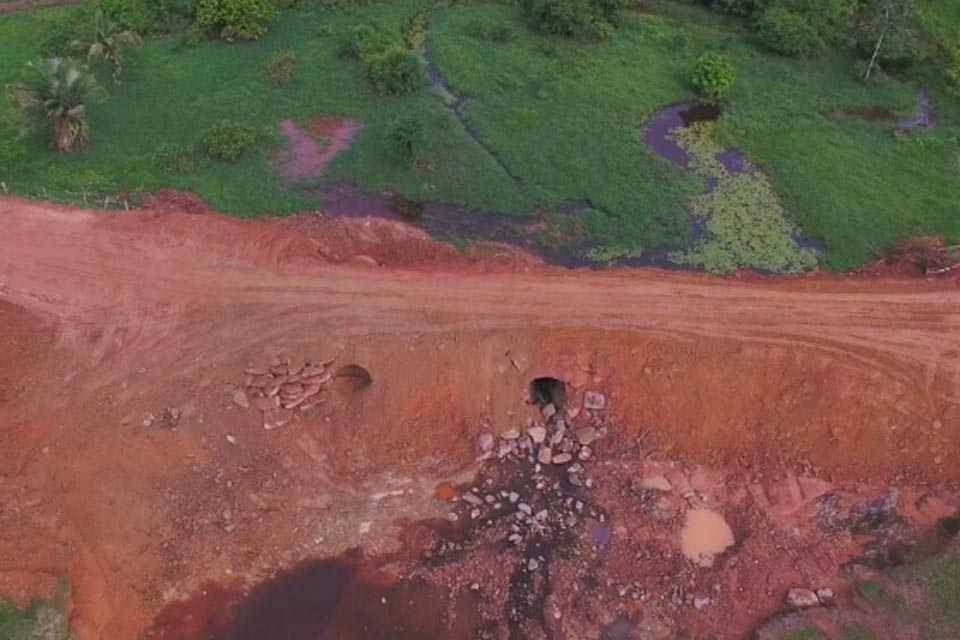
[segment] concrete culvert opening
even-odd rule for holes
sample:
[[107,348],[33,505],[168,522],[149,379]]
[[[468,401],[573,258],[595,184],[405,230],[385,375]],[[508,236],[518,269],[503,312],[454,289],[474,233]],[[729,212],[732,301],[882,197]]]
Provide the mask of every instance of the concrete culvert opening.
[[356,391],[364,388],[372,384],[373,378],[367,369],[357,364],[349,364],[341,367],[336,370],[333,375],[333,379],[337,388],[346,391]]
[[549,377],[539,377],[531,381],[529,388],[529,403],[542,407],[552,403],[558,410],[564,407],[566,387],[565,383],[557,378]]

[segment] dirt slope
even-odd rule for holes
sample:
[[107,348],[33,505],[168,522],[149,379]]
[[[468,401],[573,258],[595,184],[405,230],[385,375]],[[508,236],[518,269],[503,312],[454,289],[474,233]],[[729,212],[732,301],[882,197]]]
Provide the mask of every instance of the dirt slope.
[[[357,521],[375,522],[367,547],[389,546],[396,518],[439,513],[431,492],[434,482],[463,470],[473,458],[472,438],[484,424],[499,430],[527,417],[526,384],[539,374],[560,377],[579,393],[591,385],[607,392],[625,443],[644,431],[678,458],[722,465],[736,473],[796,471],[866,482],[908,477],[933,482],[960,481],[960,291],[955,280],[825,278],[749,281],[653,271],[565,273],[506,249],[486,246],[468,257],[395,223],[336,222],[309,215],[286,221],[254,221],[160,209],[106,214],[3,197],[0,210],[0,596],[25,598],[52,590],[57,576],[68,573],[73,587],[73,621],[79,640],[134,638],[166,600],[230,570],[253,576],[309,553],[334,553],[354,543]],[[363,364],[376,382],[362,397],[337,396],[278,431],[264,432],[255,413],[231,402],[247,362],[272,354]],[[369,495],[388,490],[399,476],[421,487],[399,511],[371,510]],[[316,494],[320,489],[335,511],[316,545],[305,545],[301,529],[316,521]],[[223,540],[222,512],[257,504],[251,525]],[[170,406],[183,417],[157,426]]]

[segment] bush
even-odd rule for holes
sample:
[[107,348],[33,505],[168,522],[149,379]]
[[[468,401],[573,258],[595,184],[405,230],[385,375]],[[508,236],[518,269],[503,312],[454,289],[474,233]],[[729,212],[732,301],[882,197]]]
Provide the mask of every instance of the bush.
[[51,27],[40,46],[40,51],[44,56],[53,57],[78,57],[85,55],[88,42],[93,32],[93,15],[86,7],[82,7],[64,19],[56,21]]
[[696,62],[692,80],[693,85],[701,95],[713,99],[721,99],[728,93],[734,84],[735,76],[735,70],[731,61],[727,56],[717,53],[710,53],[701,56]]
[[396,120],[393,124],[388,136],[387,145],[392,154],[405,166],[409,168],[414,166],[423,160],[427,148],[426,129],[421,119],[410,117],[404,117]]
[[816,30],[804,17],[784,8],[772,7],[762,13],[756,24],[758,37],[763,45],[771,50],[784,55],[804,57],[812,55],[820,46],[820,39]]
[[958,47],[951,52],[951,60],[946,72],[949,79],[956,85],[960,86],[960,47]]
[[620,23],[623,10],[630,4],[625,0],[523,0],[523,10],[528,22],[534,29],[550,34],[568,37],[592,34],[604,37],[611,35],[614,27]]
[[227,41],[240,40],[257,40],[266,33],[268,23],[277,17],[278,11],[275,5],[269,0],[198,0],[196,15],[196,23],[203,30],[210,32]]
[[507,25],[501,23],[495,24],[491,24],[481,20],[474,20],[466,26],[466,34],[478,40],[496,43],[505,43],[510,41],[515,37],[513,33]]
[[395,96],[405,95],[417,89],[424,81],[424,73],[421,60],[416,54],[399,47],[392,47],[381,54],[371,57],[366,63],[368,77],[377,93]]
[[403,40],[399,35],[375,25],[363,25],[352,30],[347,40],[341,47],[341,54],[359,58],[374,89],[378,93],[395,96],[404,95],[417,89],[423,82],[425,77],[422,62],[418,56],[404,47]]
[[223,121],[211,127],[203,134],[201,141],[205,153],[212,158],[230,162],[237,160],[256,140],[256,130],[250,124]]
[[275,87],[280,88],[285,86],[294,78],[297,59],[296,54],[292,51],[287,50],[278,53],[271,58],[267,66],[267,73],[271,82]]
[[183,146],[173,143],[163,143],[156,148],[153,154],[153,163],[164,171],[170,173],[182,173],[192,171],[195,167],[195,151],[192,145]]
[[193,21],[196,11],[195,0],[98,0],[96,7],[101,10],[108,20],[120,30],[132,31],[142,35],[147,35],[167,32],[176,27],[178,23]]

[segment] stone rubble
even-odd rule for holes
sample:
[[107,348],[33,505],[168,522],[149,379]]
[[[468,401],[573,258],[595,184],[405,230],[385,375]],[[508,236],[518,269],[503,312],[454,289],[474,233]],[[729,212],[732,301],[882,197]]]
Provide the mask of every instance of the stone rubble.
[[[593,480],[587,477],[587,461],[592,459],[592,448],[585,443],[593,444],[606,434],[606,427],[598,424],[576,430],[568,429],[564,412],[548,404],[541,412],[546,418],[544,422],[535,422],[523,430],[513,429],[501,433],[498,440],[484,438],[486,432],[477,439],[478,450],[496,454],[491,464],[520,471],[523,476],[518,485],[515,479],[507,486],[496,486],[493,480],[480,481],[459,496],[459,501],[467,508],[460,513],[452,512],[450,516],[451,521],[465,520],[475,526],[492,526],[495,520],[506,519],[508,526],[503,533],[506,543],[520,548],[532,539],[547,540],[572,529],[589,517],[604,522],[604,515],[589,508],[580,492],[593,486]],[[537,554],[524,559],[524,570],[531,572],[543,567],[546,561]],[[439,551],[458,551],[458,543],[449,540]]]
[[317,364],[307,360],[300,366],[291,366],[290,361],[275,356],[270,362],[269,366],[261,367],[249,362],[245,370],[245,379],[243,387],[234,393],[232,400],[235,404],[245,409],[251,406],[262,413],[262,422],[264,429],[270,430],[280,428],[292,420],[295,410],[307,411],[319,401],[318,394],[333,380],[332,372],[329,367],[332,361]]

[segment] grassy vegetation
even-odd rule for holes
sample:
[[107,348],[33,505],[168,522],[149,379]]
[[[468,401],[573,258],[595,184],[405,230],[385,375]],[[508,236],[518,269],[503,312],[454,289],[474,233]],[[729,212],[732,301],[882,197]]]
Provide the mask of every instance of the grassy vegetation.
[[[426,32],[425,47],[455,93],[469,98],[461,110],[470,132],[429,85],[401,98],[374,95],[359,62],[339,56],[341,43],[352,28],[373,22],[398,33],[411,16],[428,6],[428,0],[400,0],[334,12],[313,8],[285,13],[262,40],[249,43],[204,42],[188,47],[182,35],[153,40],[129,50],[122,85],[112,86],[106,65],[97,68],[110,99],[89,109],[91,145],[77,154],[56,157],[41,138],[13,144],[13,112],[6,102],[0,103],[0,177],[12,192],[78,201],[86,194],[144,193],[166,186],[197,191],[217,209],[238,215],[282,214],[317,205],[315,200],[284,185],[271,164],[280,120],[322,114],[356,117],[366,123],[351,149],[334,161],[326,180],[350,179],[368,190],[391,190],[413,200],[439,200],[472,209],[517,214],[540,212],[574,244],[588,243],[599,258],[692,249],[685,200],[703,189],[702,177],[657,158],[641,141],[639,126],[664,106],[693,97],[689,78],[695,59],[709,51],[721,52],[733,61],[737,78],[716,131],[722,145],[739,147],[765,172],[787,219],[828,245],[821,264],[831,269],[850,269],[870,260],[895,240],[930,233],[960,242],[960,100],[932,67],[913,74],[930,90],[937,116],[937,129],[898,140],[891,133],[892,123],[837,119],[833,114],[848,108],[884,106],[910,116],[916,110],[916,83],[888,79],[866,85],[854,80],[855,59],[838,53],[810,60],[793,60],[764,53],[737,22],[697,7],[661,2],[652,6],[657,15],[631,14],[610,40],[566,40],[530,32],[517,6],[467,2],[437,11]],[[205,130],[223,120],[250,123],[266,134],[236,162],[198,161],[192,170],[172,173],[153,162],[160,145],[195,146]],[[56,21],[75,8],[0,17],[0,86],[13,81]],[[424,157],[413,164],[398,162],[386,143],[397,120],[413,116],[425,123]],[[296,54],[297,72],[279,87],[264,70],[281,52]],[[586,200],[589,206],[575,221],[550,213],[567,200]],[[939,0],[933,23],[949,25],[957,4]]]
[[22,611],[11,603],[0,600],[0,637],[4,640],[67,640],[71,637],[69,633],[65,616],[63,612],[65,593],[53,603],[35,602],[26,609]]
[[814,628],[810,627],[810,628],[799,629],[781,637],[780,640],[822,640],[823,637],[821,633]]

